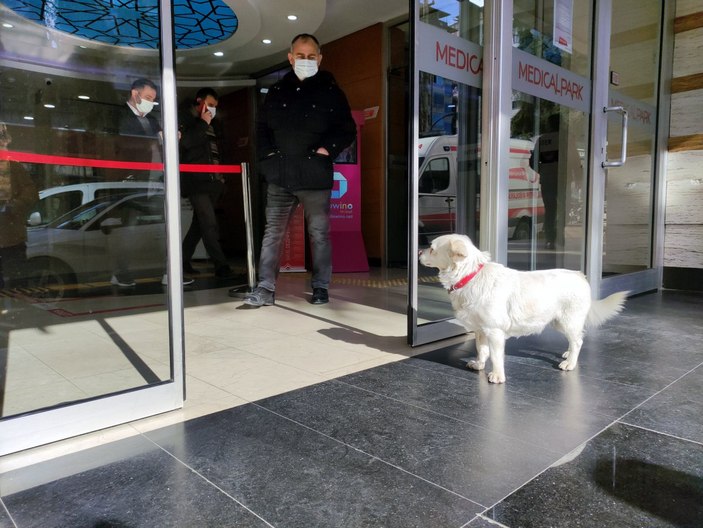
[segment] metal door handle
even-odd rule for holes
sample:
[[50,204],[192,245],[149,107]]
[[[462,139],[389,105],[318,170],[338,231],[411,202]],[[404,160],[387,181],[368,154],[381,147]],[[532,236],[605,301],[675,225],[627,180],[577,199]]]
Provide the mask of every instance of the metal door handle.
[[628,124],[628,114],[626,109],[622,106],[615,106],[611,107],[603,107],[603,113],[613,112],[617,112],[621,114],[622,120],[622,135],[620,159],[611,161],[602,161],[602,168],[617,167],[623,166],[626,161],[627,134]]

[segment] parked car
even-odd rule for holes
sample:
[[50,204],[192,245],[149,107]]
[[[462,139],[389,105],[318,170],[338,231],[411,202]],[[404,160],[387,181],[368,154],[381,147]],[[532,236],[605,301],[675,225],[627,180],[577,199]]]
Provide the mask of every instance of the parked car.
[[164,188],[162,183],[145,181],[102,181],[100,182],[89,182],[51,187],[39,191],[39,200],[31,211],[28,217],[28,226],[35,226],[46,225],[66,213],[82,205],[97,199],[101,199],[113,194],[123,194],[127,192],[145,191],[151,189],[162,192]]
[[120,254],[128,262],[130,272],[135,276],[161,276],[166,264],[166,230],[164,212],[164,192],[140,192],[125,194],[111,194],[89,202],[57,218],[45,226],[28,229],[27,254],[32,286],[48,288],[59,298],[69,285],[94,281],[109,281],[115,270],[116,255]]
[[[102,181],[100,182],[90,182],[51,187],[39,191],[39,200],[28,216],[27,225],[31,227],[44,226],[63,215],[86,203],[112,195],[143,191],[154,192],[164,192],[163,183],[148,181]],[[192,216],[192,207],[188,199],[181,199],[181,223],[184,233],[191,224]],[[208,255],[201,240],[195,250],[194,258],[205,259]]]

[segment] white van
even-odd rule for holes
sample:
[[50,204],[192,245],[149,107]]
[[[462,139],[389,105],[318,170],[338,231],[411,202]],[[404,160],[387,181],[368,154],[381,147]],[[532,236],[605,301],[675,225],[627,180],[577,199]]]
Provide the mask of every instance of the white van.
[[[457,159],[457,135],[443,135],[422,138],[419,142],[420,175],[419,180],[419,214],[420,232],[427,243],[437,236],[455,231],[456,223],[456,186],[458,170]],[[544,207],[539,182],[539,174],[530,167],[529,162],[534,146],[532,141],[512,138],[510,143],[509,191],[508,212],[508,234],[510,239],[526,239],[531,236],[533,223],[537,226],[543,221]],[[473,155],[478,156],[478,149]]]

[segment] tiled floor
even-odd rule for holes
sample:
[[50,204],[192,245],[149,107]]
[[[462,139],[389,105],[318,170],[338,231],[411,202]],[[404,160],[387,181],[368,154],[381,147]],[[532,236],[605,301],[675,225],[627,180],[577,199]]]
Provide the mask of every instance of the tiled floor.
[[190,400],[185,410],[0,461],[1,528],[8,527],[405,527],[646,527],[703,526],[703,294],[668,292],[631,298],[624,313],[587,335],[577,370],[565,374],[556,368],[566,342],[553,333],[511,340],[507,349],[507,385],[489,385],[484,374],[464,369],[472,344],[455,341],[410,352],[403,343],[404,315],[384,308],[393,292],[382,293],[371,317],[356,306],[351,288],[338,287],[330,306],[306,306],[301,285],[292,280],[276,306],[243,314],[268,318],[275,335],[266,335],[263,341],[242,342],[219,306],[191,306],[185,320],[193,347],[189,364]]

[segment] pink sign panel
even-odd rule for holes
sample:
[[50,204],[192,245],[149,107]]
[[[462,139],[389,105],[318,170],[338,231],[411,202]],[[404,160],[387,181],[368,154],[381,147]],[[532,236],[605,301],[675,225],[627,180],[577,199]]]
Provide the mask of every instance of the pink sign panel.
[[361,229],[361,166],[360,147],[361,127],[364,122],[364,112],[354,111],[353,115],[357,125],[357,141],[338,157],[334,166],[334,182],[330,207],[330,235],[332,243],[333,259],[333,272],[361,272],[369,270],[369,266]]

